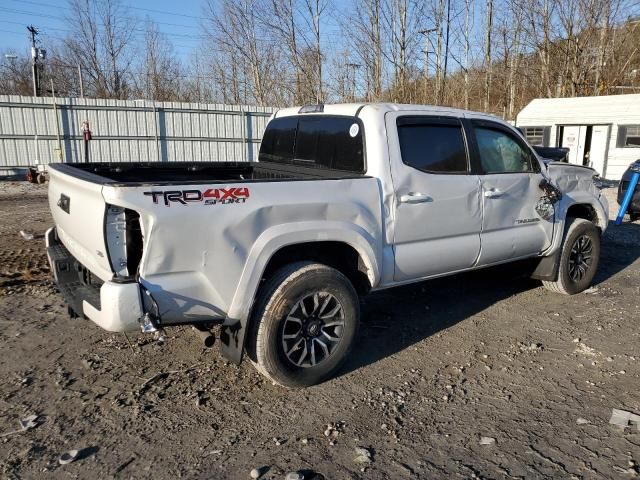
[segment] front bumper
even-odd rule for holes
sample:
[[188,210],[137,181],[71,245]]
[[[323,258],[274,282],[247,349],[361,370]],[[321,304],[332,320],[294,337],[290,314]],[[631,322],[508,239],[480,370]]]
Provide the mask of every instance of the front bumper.
[[143,308],[140,285],[136,281],[116,282],[111,280],[103,282],[97,278],[78,261],[70,253],[58,239],[54,228],[49,229],[45,235],[48,259],[57,285],[67,304],[77,315],[86,317],[107,331],[116,332],[134,331],[140,329],[140,322],[143,315]]

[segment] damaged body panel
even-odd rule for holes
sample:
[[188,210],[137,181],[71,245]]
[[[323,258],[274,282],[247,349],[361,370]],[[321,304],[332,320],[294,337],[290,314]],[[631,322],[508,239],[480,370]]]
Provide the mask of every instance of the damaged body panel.
[[[573,214],[590,215],[601,232],[607,227],[606,203],[593,183],[593,170],[556,163],[544,164],[515,129],[491,116],[440,107],[370,104],[366,105],[329,105],[308,109],[285,109],[274,114],[264,135],[258,162],[181,163],[165,164],[134,163],[70,164],[51,165],[49,200],[56,227],[46,236],[53,266],[88,272],[91,295],[102,300],[72,298],[64,286],[60,287],[75,312],[112,331],[161,328],[179,324],[222,325],[223,353],[235,362],[240,362],[253,309],[272,276],[296,262],[314,261],[340,272],[361,293],[524,258],[539,258],[539,278],[550,279],[557,273],[558,253],[562,247],[565,218]],[[323,308],[338,313],[341,296],[321,291],[312,303],[320,312],[304,321],[306,336],[321,329]],[[79,277],[60,274],[59,285]],[[339,332],[330,331],[327,338],[336,339]],[[326,355],[332,350],[323,343]]]

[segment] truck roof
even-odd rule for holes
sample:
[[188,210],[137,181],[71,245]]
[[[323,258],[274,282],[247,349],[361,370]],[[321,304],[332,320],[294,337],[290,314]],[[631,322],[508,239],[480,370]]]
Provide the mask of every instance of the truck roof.
[[441,106],[409,104],[385,103],[344,103],[340,104],[331,104],[317,105],[323,109],[318,111],[300,112],[302,107],[298,106],[281,109],[274,113],[274,118],[297,115],[328,115],[357,116],[364,107],[377,110],[382,115],[388,112],[402,111],[423,112],[426,114],[440,114],[444,113],[473,118],[481,118],[506,123],[500,118],[489,114]]

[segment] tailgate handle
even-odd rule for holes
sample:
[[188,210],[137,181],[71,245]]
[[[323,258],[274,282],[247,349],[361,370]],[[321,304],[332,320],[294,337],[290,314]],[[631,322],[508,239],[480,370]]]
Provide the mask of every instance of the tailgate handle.
[[62,193],[61,193],[60,197],[57,203],[57,204],[62,210],[68,214],[70,213],[70,198],[66,195]]

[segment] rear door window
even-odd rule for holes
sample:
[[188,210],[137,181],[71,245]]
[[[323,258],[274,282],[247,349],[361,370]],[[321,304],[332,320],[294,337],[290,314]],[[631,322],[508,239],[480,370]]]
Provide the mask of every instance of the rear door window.
[[315,168],[322,168],[361,173],[365,172],[363,131],[360,121],[352,117],[345,117],[319,116],[302,116],[286,117],[272,120],[268,125],[264,135],[260,149],[259,162],[272,162],[292,164]]
[[402,159],[403,163],[424,172],[433,173],[466,173],[468,170],[467,151],[461,124],[457,119],[435,119],[415,117],[400,117],[397,122],[398,133]]

